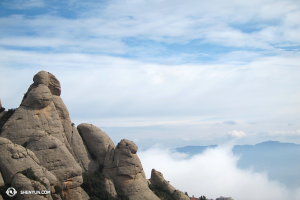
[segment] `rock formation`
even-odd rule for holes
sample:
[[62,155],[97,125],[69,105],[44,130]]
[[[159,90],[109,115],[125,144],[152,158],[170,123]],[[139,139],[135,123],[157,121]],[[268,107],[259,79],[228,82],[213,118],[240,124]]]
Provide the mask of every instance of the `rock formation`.
[[[142,165],[136,153],[138,149],[137,145],[133,142],[126,139],[121,140],[116,146],[107,134],[97,127],[91,124],[83,123],[76,127],[71,121],[68,110],[61,98],[61,88],[60,83],[54,75],[48,72],[40,71],[33,78],[33,84],[31,84],[24,96],[20,105],[13,113],[3,126],[0,138],[0,187],[4,187],[4,185],[10,185],[18,190],[50,190],[52,194],[44,195],[37,195],[33,194],[27,195],[17,194],[15,199],[44,199],[51,200],[61,199],[61,194],[66,200],[73,199],[84,200],[89,199],[88,195],[81,187],[83,180],[82,173],[84,172],[92,174],[100,169],[105,177],[104,182],[105,188],[113,197],[117,197],[117,187],[125,192],[131,200],[160,200],[149,187],[149,184],[157,185],[166,187],[173,196],[178,200],[184,200],[188,198],[183,192],[177,190],[166,181],[164,179],[162,174],[153,169],[150,181],[146,179]],[[30,168],[38,178],[38,180],[33,180],[19,172]],[[57,188],[61,188],[62,192],[60,195]]]
[[153,169],[152,169],[151,173],[151,177],[150,180],[151,184],[158,185],[167,188],[168,191],[173,195],[176,200],[190,200],[190,198],[181,191],[180,190],[176,190],[173,186],[169,184],[169,182],[165,180],[162,173]]

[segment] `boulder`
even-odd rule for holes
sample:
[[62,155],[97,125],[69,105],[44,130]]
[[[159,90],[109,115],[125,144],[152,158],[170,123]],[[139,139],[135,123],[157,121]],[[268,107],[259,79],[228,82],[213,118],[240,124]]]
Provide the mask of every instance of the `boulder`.
[[70,144],[74,152],[75,157],[77,161],[80,165],[84,173],[85,172],[90,173],[94,173],[99,167],[98,163],[94,160],[93,160],[84,143],[76,127],[74,126],[72,126],[72,135],[71,142]]
[[[82,172],[81,168],[65,145],[60,140],[44,131],[35,131],[30,137],[27,144],[27,148],[33,152],[39,160],[41,165],[46,168],[50,171],[58,178],[60,183],[62,183],[68,179],[77,176],[81,176]],[[81,184],[77,185],[78,186]]]
[[26,141],[27,143],[31,134],[37,131],[45,131],[51,135],[59,139],[62,143],[67,143],[67,141],[62,124],[53,102],[52,101],[49,105],[42,109],[36,109],[28,107],[22,106],[16,109],[16,110],[13,114],[3,126],[1,136],[6,138],[17,144],[26,146]]
[[52,95],[49,89],[46,85],[42,84],[40,84],[38,85],[30,90],[31,91],[27,93],[27,96],[21,104],[23,106],[32,108],[36,109],[40,109],[44,108],[49,105],[52,101]]
[[57,180],[55,176],[50,172],[43,167],[42,167],[37,163],[39,162],[33,152],[29,151],[23,147],[19,145],[13,143],[9,140],[5,138],[0,137],[0,166],[1,172],[3,176],[4,181],[6,184],[10,184],[12,182],[14,175],[21,171],[31,168],[34,172],[36,176],[38,176],[41,180],[41,178],[46,177],[49,181],[51,185],[55,185],[57,184]]
[[20,200],[48,200],[52,200],[51,195],[52,194],[44,194],[46,195],[38,194],[21,194],[20,192],[21,190],[26,191],[24,190],[33,191],[38,191],[47,190],[44,185],[43,185],[39,182],[28,179],[27,177],[20,173],[19,173],[15,175],[11,185],[13,187],[17,190],[17,193],[14,198]]
[[90,200],[90,198],[88,194],[81,188],[81,194],[82,200]]
[[115,149],[109,148],[108,152],[106,156],[104,166],[103,173],[105,177],[112,180],[115,186],[119,187],[121,189],[128,195],[131,200],[141,200],[139,199],[148,200],[160,200],[150,189],[143,170],[142,165],[136,153],[138,148],[137,148],[136,144],[129,140],[123,139],[119,143]]
[[108,191],[113,197],[117,197],[117,193],[115,189],[115,187],[112,180],[110,179],[105,178],[104,180],[105,188],[106,186],[106,191]]
[[99,165],[103,165],[104,164],[104,160],[107,152],[110,147],[114,148],[115,146],[113,142],[109,136],[99,128],[91,124],[84,123],[77,125],[77,128],[83,140],[87,147],[87,148],[92,155],[92,157],[96,158],[97,161]]

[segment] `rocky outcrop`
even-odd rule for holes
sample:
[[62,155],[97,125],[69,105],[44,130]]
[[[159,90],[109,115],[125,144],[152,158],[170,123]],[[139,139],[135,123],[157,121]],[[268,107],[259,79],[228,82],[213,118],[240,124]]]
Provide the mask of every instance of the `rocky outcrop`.
[[90,200],[90,198],[88,194],[82,189],[81,190],[81,194],[82,200]]
[[[40,183],[41,182],[31,180],[27,178],[27,177],[20,173],[19,173],[15,175],[11,185],[13,187],[18,191],[24,190],[33,191],[44,191],[48,190],[45,186]],[[20,192],[18,192],[14,198],[16,199],[23,200],[47,200],[52,199],[51,194],[20,194]]]
[[[61,88],[60,83],[54,75],[48,72],[40,71],[33,78],[33,82],[30,86],[25,94],[19,107],[7,117],[8,119],[3,126],[0,138],[0,186],[6,185],[10,184],[18,190],[50,190],[53,195],[17,195],[15,199],[41,199],[56,200],[61,199],[60,195],[54,194],[56,185],[61,187],[64,199],[69,200],[86,200],[90,199],[87,193],[80,187],[83,182],[82,173],[84,172],[93,173],[100,168],[105,177],[104,182],[105,188],[112,196],[117,197],[116,187],[122,190],[129,196],[130,200],[160,200],[149,188],[149,184],[154,184],[166,187],[175,196],[177,200],[186,200],[188,197],[182,192],[176,189],[163,179],[163,175],[155,170],[152,171],[151,179],[147,180],[141,163],[136,153],[138,149],[137,145],[133,142],[126,139],[121,140],[116,147],[108,135],[99,128],[91,124],[83,123],[77,127],[72,123],[66,106],[61,98]],[[29,169],[30,167],[41,182],[32,180],[18,172]],[[5,112],[1,113],[0,118]],[[2,107],[0,100],[0,108]]]
[[105,178],[104,181],[105,186],[107,191],[114,197],[117,197],[117,193],[114,185],[112,180],[110,179]]
[[5,138],[0,137],[0,167],[3,178],[5,183],[10,185],[13,179],[14,175],[21,171],[31,168],[39,178],[43,178],[44,177],[48,179],[51,185],[56,185],[57,183],[57,178],[50,172],[45,168],[39,165],[39,161],[32,151],[21,146],[13,143],[9,140]]
[[[81,168],[65,145],[58,139],[55,137],[50,135],[44,131],[35,131],[30,137],[28,141],[27,148],[28,149],[35,153],[40,162],[40,164],[46,168],[54,174],[58,178],[60,183],[61,183],[70,178],[78,176],[81,176],[82,172]],[[82,181],[81,180],[81,184],[77,184],[77,187],[81,185]]]
[[99,167],[98,163],[94,160],[92,158],[78,131],[76,127],[74,126],[72,126],[72,134],[71,143],[70,143],[74,153],[77,161],[80,165],[82,168],[84,172],[93,173],[99,168]]
[[113,180],[114,184],[121,189],[128,195],[131,200],[137,200],[141,199],[148,200],[159,200],[159,198],[149,189],[147,180],[146,179],[145,174],[143,170],[142,165],[136,153],[138,149],[137,145],[133,142],[126,139],[122,139],[119,143],[115,149],[110,148],[105,159],[103,172],[105,176]]
[[77,128],[83,140],[92,156],[95,157],[99,165],[103,165],[106,154],[109,148],[115,148],[115,146],[113,142],[109,136],[99,128],[91,124],[86,123],[82,123],[77,126]]
[[165,188],[173,195],[176,200],[190,200],[190,198],[181,191],[174,188],[173,186],[169,184],[169,182],[165,180],[162,173],[154,169],[153,168],[151,172],[151,176],[150,180],[151,184],[160,186]]

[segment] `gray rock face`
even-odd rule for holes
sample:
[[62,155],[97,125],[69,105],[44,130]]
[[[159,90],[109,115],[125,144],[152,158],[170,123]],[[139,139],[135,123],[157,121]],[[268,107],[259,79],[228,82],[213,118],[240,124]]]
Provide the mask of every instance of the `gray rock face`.
[[104,182],[106,189],[113,197],[117,197],[117,193],[115,189],[115,187],[111,179],[109,179],[105,178]]
[[31,168],[39,178],[41,178],[46,177],[49,181],[51,185],[55,185],[57,184],[57,180],[55,176],[50,172],[38,164],[38,160],[33,153],[34,152],[29,151],[20,145],[14,144],[9,140],[5,138],[0,138],[0,166],[1,172],[3,176],[4,181],[6,184],[10,184],[12,182],[14,175],[21,171]]
[[15,175],[11,185],[15,188],[18,192],[14,198],[20,200],[26,199],[31,200],[48,200],[52,199],[51,194],[44,195],[32,194],[20,194],[20,190],[38,191],[47,190],[48,190],[46,187],[39,182],[31,180],[26,177],[22,174],[19,173]]
[[84,123],[77,125],[77,128],[83,140],[92,156],[96,157],[97,161],[99,165],[103,165],[104,164],[104,160],[107,152],[110,147],[114,148],[115,146],[113,142],[105,132],[101,131],[101,129],[91,124]]
[[117,146],[115,149],[109,148],[107,155],[105,159],[103,174],[108,178],[112,179],[115,185],[122,189],[129,197],[132,200],[137,200],[141,199],[148,200],[159,200],[159,198],[149,189],[147,180],[140,161],[136,153],[138,148],[137,148],[136,144],[129,140],[123,139]]
[[165,180],[162,173],[158,171],[157,171],[154,169],[152,169],[151,174],[151,179],[150,177],[151,184],[156,185],[157,185],[167,188],[172,195],[174,193],[176,189]]
[[36,109],[28,107],[22,106],[19,107],[4,125],[2,129],[1,137],[7,138],[14,143],[21,145],[25,144],[28,141],[31,134],[37,131],[45,131],[51,135],[59,139],[63,143],[67,142],[66,136],[65,136],[63,127],[61,123],[60,119],[53,102],[52,101],[49,105],[42,109]]
[[92,159],[90,154],[87,149],[87,148],[84,143],[75,126],[72,126],[72,136],[71,143],[70,143],[73,150],[78,163],[79,163],[82,168],[83,172],[92,173],[94,173],[99,167],[98,163],[94,160]]
[[[35,131],[30,137],[28,141],[27,148],[34,152],[40,163],[43,166],[53,173],[59,180],[60,184],[61,183],[70,178],[78,176],[81,176],[82,172],[81,168],[65,145],[58,139],[56,137],[49,135],[43,131]],[[80,184],[76,185],[80,187]]]
[[81,190],[81,194],[82,200],[90,200],[90,198],[88,194],[82,189]]
[[158,185],[167,188],[170,193],[173,194],[176,200],[189,200],[190,198],[181,191],[180,190],[176,190],[173,186],[169,184],[169,182],[165,180],[162,173],[154,169],[153,168],[151,172],[151,176],[150,180],[151,184],[156,185]]
[[43,84],[39,84],[31,89],[30,92],[28,92],[27,96],[21,104],[23,106],[37,109],[41,109],[44,108],[49,105],[52,101],[52,95],[49,89],[46,85]]

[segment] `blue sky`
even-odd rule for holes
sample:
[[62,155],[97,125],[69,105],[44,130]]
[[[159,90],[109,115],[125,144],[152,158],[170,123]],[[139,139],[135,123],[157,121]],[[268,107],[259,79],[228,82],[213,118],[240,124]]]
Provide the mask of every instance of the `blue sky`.
[[300,143],[300,75],[300,2],[296,0],[280,0],[226,1],[214,0],[210,1],[146,0],[83,1],[75,0],[64,1],[38,0],[3,0],[0,5],[0,96],[3,106],[7,108],[18,107],[23,95],[31,83],[33,75],[41,70],[49,71],[59,79],[62,85],[62,97],[69,110],[72,121],[77,124],[85,122],[95,124],[108,133],[115,143],[125,138],[135,141],[143,149],[157,144],[168,147],[177,147],[189,145],[202,145],[221,144],[232,140],[237,144],[253,144],[267,140]]

